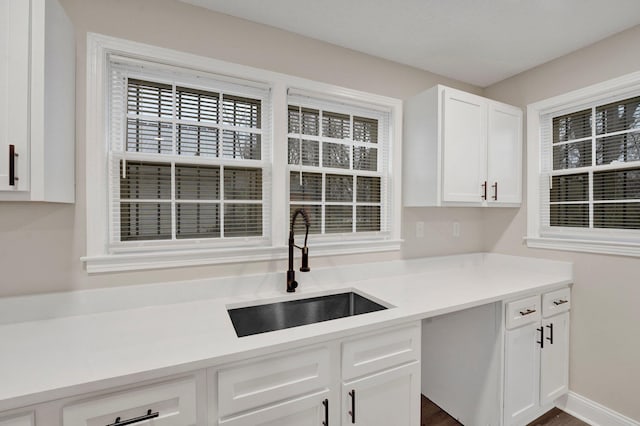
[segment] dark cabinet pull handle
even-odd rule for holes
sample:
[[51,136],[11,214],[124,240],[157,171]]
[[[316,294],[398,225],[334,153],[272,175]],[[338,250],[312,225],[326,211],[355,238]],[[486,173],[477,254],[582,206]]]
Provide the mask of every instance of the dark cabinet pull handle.
[[551,345],[552,343],[553,345],[553,322],[546,326],[550,329],[550,337],[547,337],[547,340],[549,340]]
[[558,306],[563,304],[568,303],[568,300],[560,299],[553,301],[554,305]]
[[487,181],[484,181],[484,183],[480,185],[483,189],[483,195],[482,193],[481,197],[483,200],[487,200]]
[[19,179],[15,176],[15,158],[19,156],[18,155],[15,151],[15,145],[10,144],[9,147],[9,183],[10,187],[15,185],[15,181]]
[[494,188],[494,193],[493,200],[497,201],[498,197],[498,182],[495,182],[493,186],[492,184],[492,188]]
[[356,420],[355,419],[356,412],[355,411],[355,397],[356,399],[355,393],[355,389],[354,389],[349,392],[349,396],[351,397],[351,411],[349,411],[350,417],[351,415],[352,424],[355,424]]
[[150,408],[145,415],[125,420],[121,420],[120,416],[115,419],[114,423],[105,426],[124,426],[144,421],[159,417],[159,412],[153,412]]
[[519,311],[519,312],[521,316],[525,316],[536,312],[536,310],[534,309],[530,309],[528,308],[524,311]]
[[540,345],[541,350],[544,346],[544,327],[540,327],[540,328],[535,329],[540,332],[540,341],[537,341],[538,345],[539,343]]
[[324,399],[322,403],[324,406],[324,414],[325,420],[322,422],[323,426],[329,426],[329,403],[328,399]]

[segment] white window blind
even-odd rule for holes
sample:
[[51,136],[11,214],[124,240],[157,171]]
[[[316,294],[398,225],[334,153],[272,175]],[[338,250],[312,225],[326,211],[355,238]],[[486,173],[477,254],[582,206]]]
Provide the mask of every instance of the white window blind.
[[305,96],[289,94],[288,103],[288,153],[289,175],[289,206],[290,216],[297,208],[305,208],[311,221],[310,232],[326,238],[384,238],[390,234],[391,220],[388,183],[389,175],[389,113],[364,107],[332,102]]
[[640,234],[640,96],[635,96],[613,101],[597,102],[574,110],[542,115],[541,126],[540,220],[542,235],[554,236],[561,235],[574,235],[593,238],[603,238],[616,233],[620,237],[638,238]]
[[268,89],[210,76],[123,60],[115,60],[110,63],[110,124],[109,147],[110,222],[109,239],[112,250],[138,250],[142,247],[181,247],[217,245],[259,244],[270,240],[270,201],[270,110]]

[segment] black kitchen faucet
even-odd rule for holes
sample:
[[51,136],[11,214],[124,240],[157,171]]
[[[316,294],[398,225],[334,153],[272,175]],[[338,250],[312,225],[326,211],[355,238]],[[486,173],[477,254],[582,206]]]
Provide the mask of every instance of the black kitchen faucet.
[[[288,245],[288,259],[287,282],[287,292],[294,292],[298,285],[297,281],[295,279],[295,272],[293,269],[293,248],[295,247],[301,249],[302,253],[302,258],[300,270],[302,272],[306,272],[310,271],[308,264],[308,252],[307,241],[310,224],[307,214],[304,209],[300,208],[294,212],[291,221]],[[305,223],[305,238],[303,248],[294,244],[294,226],[298,215],[302,216]]]

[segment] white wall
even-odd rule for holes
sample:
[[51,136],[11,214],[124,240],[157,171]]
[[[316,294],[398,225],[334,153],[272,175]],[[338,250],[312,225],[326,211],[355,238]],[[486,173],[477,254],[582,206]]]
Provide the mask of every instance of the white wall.
[[[96,141],[85,141],[85,72],[86,32],[95,32],[298,76],[356,89],[403,99],[439,83],[478,93],[481,89],[455,82],[433,74],[265,26],[187,5],[174,0],[60,0],[75,25],[77,41],[77,181],[75,205],[59,205],[32,203],[0,203],[0,296],[82,289],[267,271],[286,271],[285,262],[269,262],[211,267],[197,267],[155,271],[96,275],[87,275],[79,258],[85,254],[85,145]],[[405,211],[406,243],[402,251],[371,255],[311,258],[311,267],[375,261],[395,258],[478,251],[482,249],[482,213],[478,210],[413,209]],[[426,238],[418,240],[413,238],[416,220],[426,221]],[[453,220],[461,222],[462,236],[455,239],[445,230],[452,229]]]
[[[640,399],[638,391],[640,374],[640,259],[624,257],[563,252],[526,248],[521,237],[526,236],[526,205],[517,211],[492,211],[485,214],[485,237],[487,250],[496,252],[573,261],[575,265],[575,280],[572,309],[570,389],[640,422]],[[496,84],[484,90],[485,96],[523,107],[531,103],[609,79],[640,70],[640,56],[637,51],[640,44],[640,25],[600,42]]]

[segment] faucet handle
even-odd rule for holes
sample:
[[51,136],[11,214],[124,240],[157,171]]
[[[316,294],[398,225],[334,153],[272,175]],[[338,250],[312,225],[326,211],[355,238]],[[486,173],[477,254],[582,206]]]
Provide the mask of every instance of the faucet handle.
[[301,250],[302,250],[302,255],[300,271],[303,272],[309,272],[310,268],[308,264],[308,247],[304,246]]

